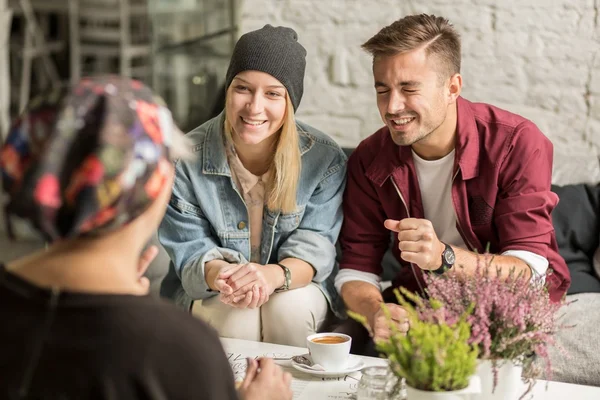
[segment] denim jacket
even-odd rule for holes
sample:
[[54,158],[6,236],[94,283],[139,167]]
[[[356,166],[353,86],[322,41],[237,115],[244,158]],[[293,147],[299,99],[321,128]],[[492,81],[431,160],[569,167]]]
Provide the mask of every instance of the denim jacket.
[[[250,258],[250,235],[246,205],[232,178],[225,151],[223,131],[224,113],[217,116],[187,134],[193,145],[194,159],[185,161],[177,161],[173,191],[165,216],[159,228],[159,239],[171,258],[169,270],[161,286],[161,295],[173,300],[178,305],[188,310],[193,300],[207,298],[218,294],[210,290],[204,276],[204,265],[211,260],[220,259],[233,263],[247,263]],[[316,272],[313,280],[322,290],[334,312],[339,316],[341,302],[332,282],[337,269],[335,244],[342,224],[342,199],[346,178],[346,156],[338,145],[326,135],[310,126],[297,121],[302,164],[296,199],[298,207],[297,212],[285,214],[264,209],[260,254],[260,264],[275,263],[290,256],[310,263]]]

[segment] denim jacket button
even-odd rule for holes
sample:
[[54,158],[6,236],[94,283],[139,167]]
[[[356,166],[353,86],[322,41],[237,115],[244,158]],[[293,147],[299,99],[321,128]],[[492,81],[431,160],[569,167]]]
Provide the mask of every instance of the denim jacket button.
[[242,230],[246,228],[246,222],[244,221],[240,221],[237,226],[239,230]]

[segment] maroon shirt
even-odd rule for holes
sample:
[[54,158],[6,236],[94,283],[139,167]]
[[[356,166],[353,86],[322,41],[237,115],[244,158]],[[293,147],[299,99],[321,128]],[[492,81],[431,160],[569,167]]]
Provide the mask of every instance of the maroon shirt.
[[[553,273],[547,277],[551,297],[555,302],[565,294],[570,284],[570,275],[566,264],[558,252],[551,214],[559,199],[551,190],[553,145],[532,122],[522,117],[483,103],[473,103],[458,97],[457,108],[456,152],[452,188],[452,198],[457,217],[457,229],[471,251],[484,252],[489,242],[489,252],[498,254],[510,250],[525,250],[547,258]],[[398,146],[392,140],[388,128],[384,127],[360,143],[348,161],[348,179],[344,197],[344,221],[340,238],[343,254],[340,267],[381,274],[381,260],[390,243],[390,231],[383,226],[384,219],[425,218],[418,179],[409,146]],[[415,266],[413,274],[409,264],[401,260],[397,238],[394,234],[393,254],[403,266],[393,283],[394,287],[403,286],[412,291],[420,289],[415,277],[424,285],[421,269]]]

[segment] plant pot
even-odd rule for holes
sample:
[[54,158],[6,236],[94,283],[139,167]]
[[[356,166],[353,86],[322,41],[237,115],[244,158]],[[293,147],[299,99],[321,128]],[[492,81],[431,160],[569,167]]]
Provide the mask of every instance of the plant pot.
[[460,390],[443,392],[426,391],[417,389],[407,386],[407,399],[410,400],[474,400],[479,393],[481,389],[479,377],[475,376],[471,376],[468,387]]
[[514,364],[511,360],[497,360],[497,384],[494,389],[494,375],[491,360],[479,360],[476,372],[476,375],[480,378],[481,384],[481,394],[476,398],[480,400],[516,400],[524,393],[525,389],[522,382],[522,366]]

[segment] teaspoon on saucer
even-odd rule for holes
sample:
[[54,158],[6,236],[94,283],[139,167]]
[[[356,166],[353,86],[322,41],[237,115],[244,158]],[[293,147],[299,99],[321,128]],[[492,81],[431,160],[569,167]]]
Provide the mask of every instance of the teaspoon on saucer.
[[287,360],[291,360],[298,364],[309,366],[309,367],[313,365],[313,363],[310,359],[305,356],[301,355],[296,355],[298,356],[294,356],[286,358],[273,358],[273,360],[278,361]]

